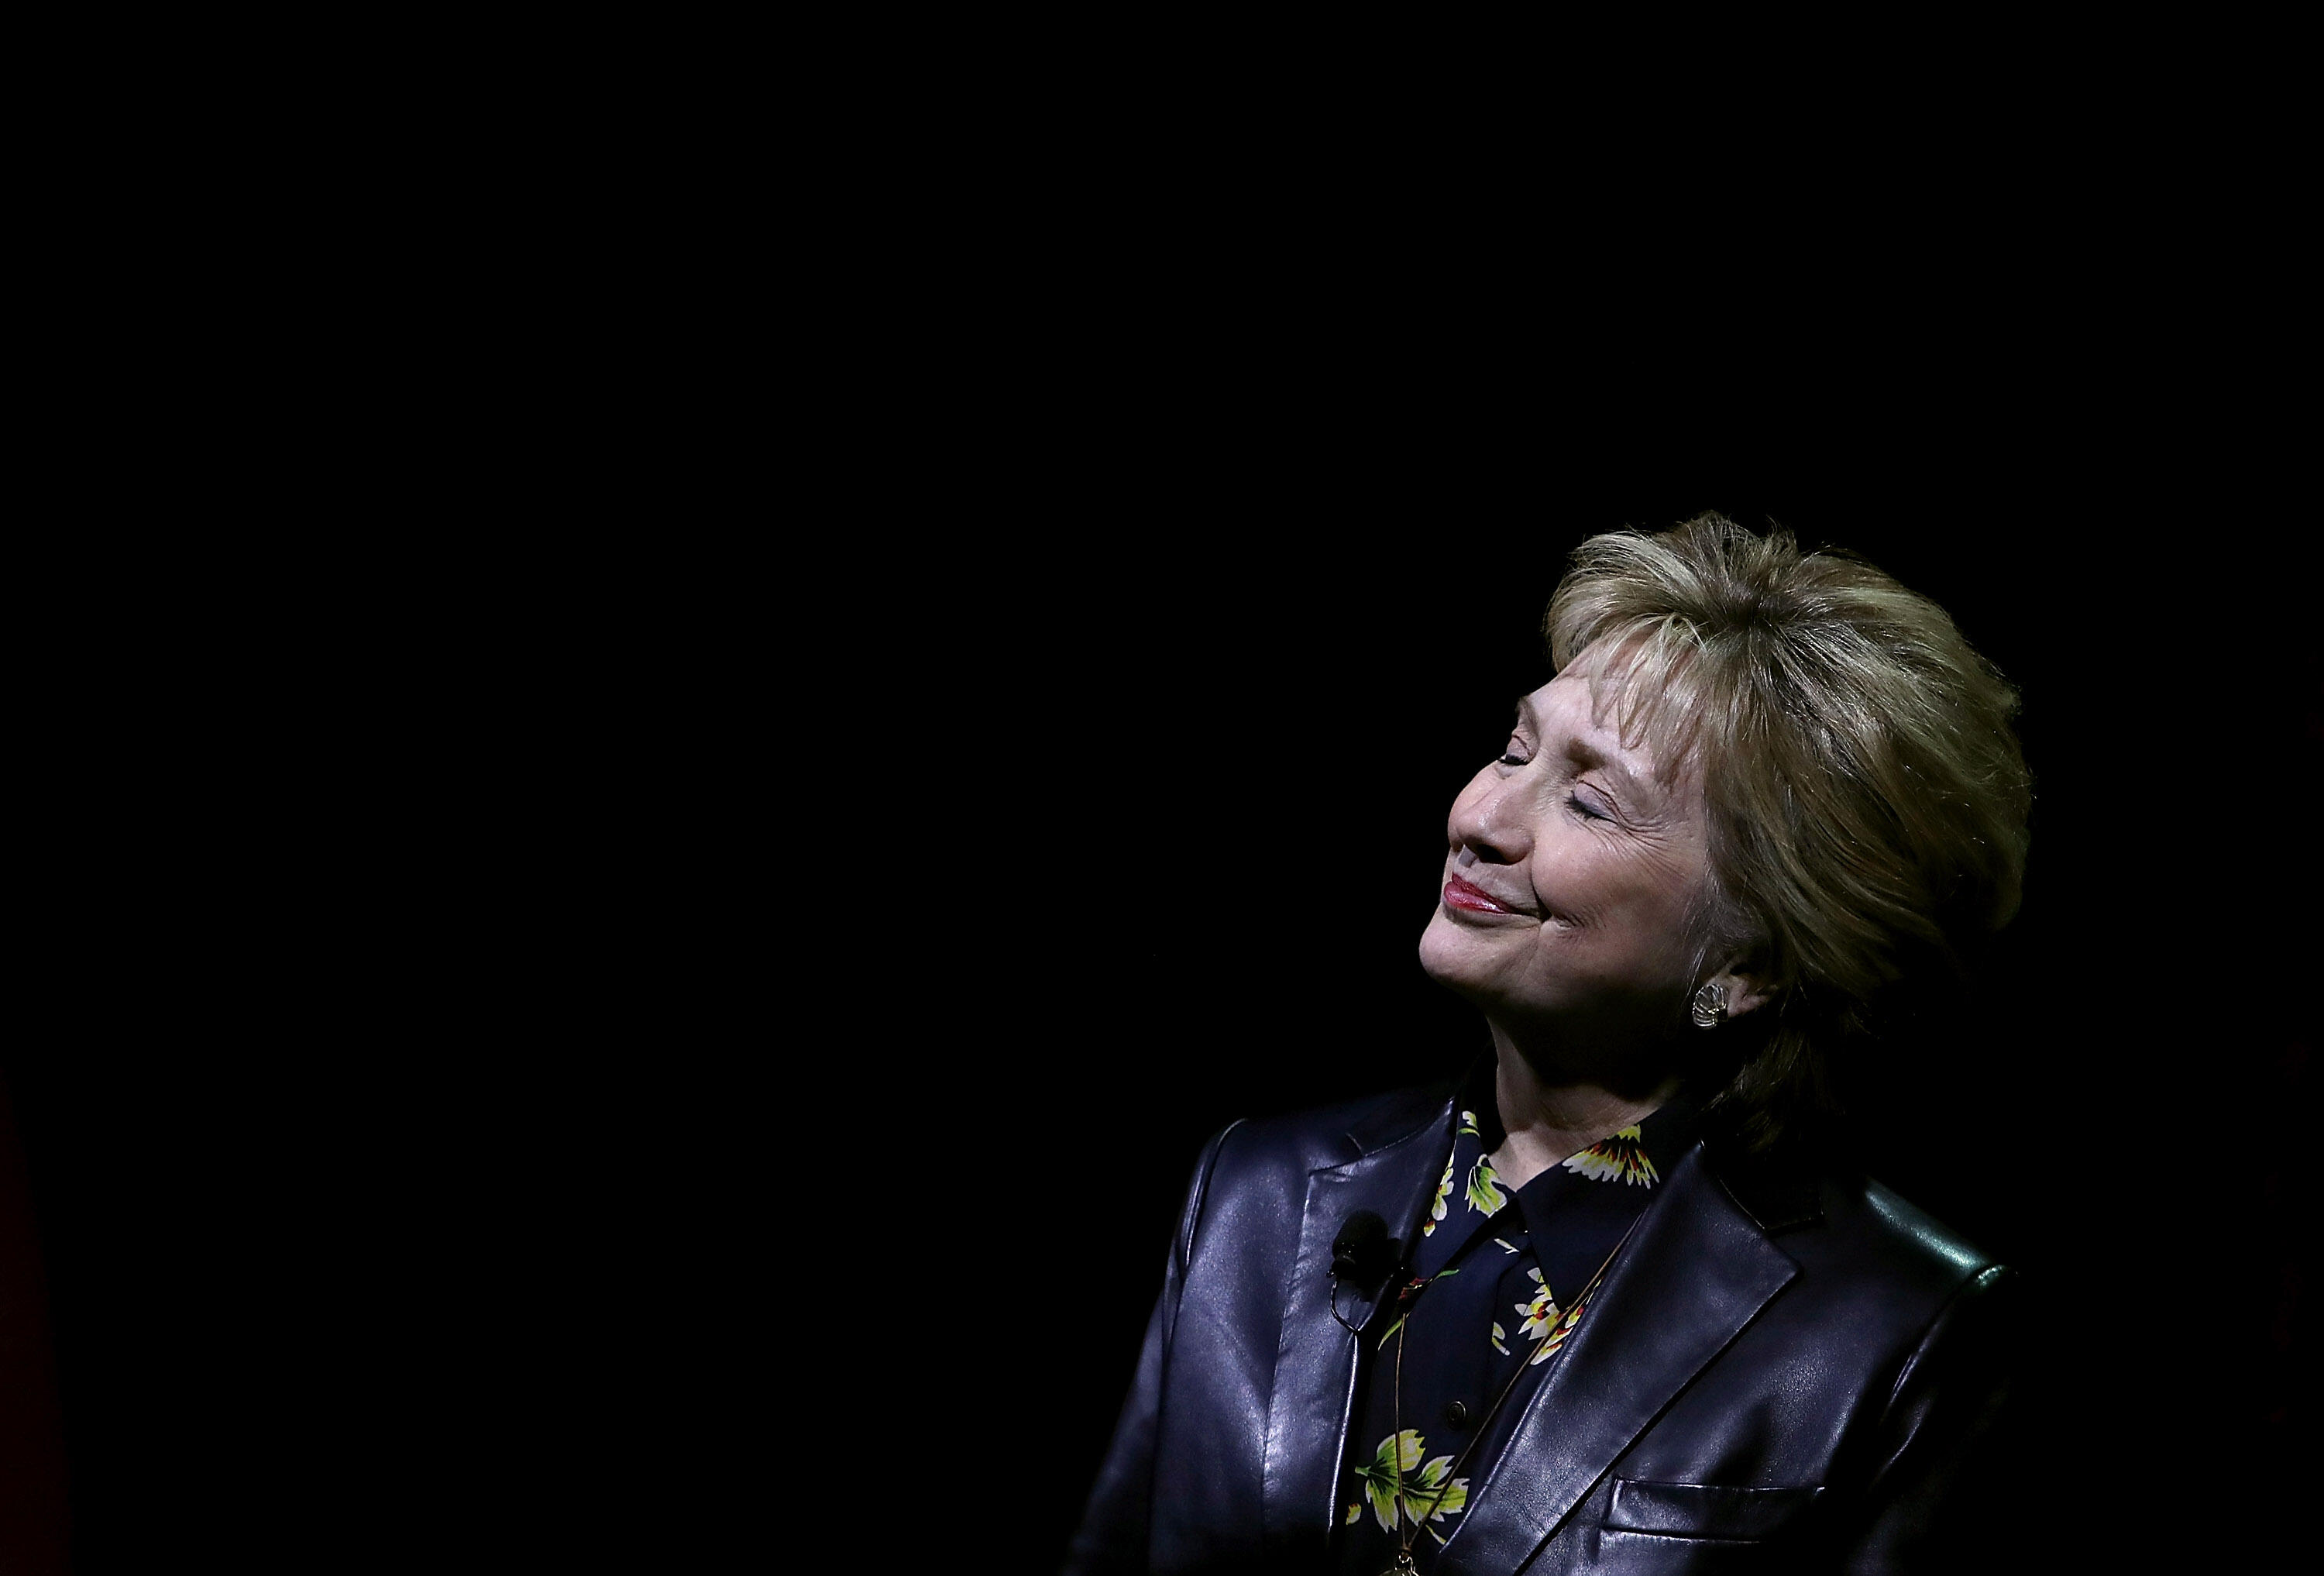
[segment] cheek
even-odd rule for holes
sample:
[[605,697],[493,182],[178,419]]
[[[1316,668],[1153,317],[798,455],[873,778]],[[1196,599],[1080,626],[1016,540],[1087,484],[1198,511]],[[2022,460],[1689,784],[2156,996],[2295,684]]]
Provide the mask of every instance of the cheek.
[[1657,871],[1651,880],[1642,880],[1623,908],[1626,949],[1641,981],[1655,980],[1676,987],[1692,969],[1696,929],[1686,884],[1671,873]]
[[1549,912],[1580,931],[1600,933],[1591,938],[1618,948],[1650,950],[1683,945],[1687,926],[1686,886],[1679,874],[1655,861],[1609,846],[1583,828],[1567,830],[1539,843],[1530,868],[1535,889]]

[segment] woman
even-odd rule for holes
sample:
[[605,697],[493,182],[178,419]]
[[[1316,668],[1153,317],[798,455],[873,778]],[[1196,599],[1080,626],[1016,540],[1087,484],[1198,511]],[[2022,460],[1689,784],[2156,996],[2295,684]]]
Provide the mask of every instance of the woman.
[[2009,1303],[2006,1272],[1882,1188],[1833,1164],[1821,1142],[1824,1069],[1884,990],[1954,960],[1961,943],[2014,912],[2024,854],[2028,778],[2008,724],[2015,696],[1935,606],[1865,564],[1704,516],[1666,533],[1594,538],[1556,590],[1545,622],[1556,677],[1520,703],[1507,747],[1453,803],[1441,900],[1420,941],[1423,967],[1483,1011],[1496,1054],[1456,1085],[1226,1129],[1199,1161],[1131,1392],[1067,1564],[1070,1571],[1950,1571],[1960,1475],[2002,1390],[1995,1331]]

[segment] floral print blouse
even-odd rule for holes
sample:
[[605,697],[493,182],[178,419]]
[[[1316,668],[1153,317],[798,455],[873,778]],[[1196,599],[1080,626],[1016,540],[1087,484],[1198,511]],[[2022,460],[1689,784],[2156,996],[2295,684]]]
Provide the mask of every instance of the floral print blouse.
[[1596,1142],[1514,1190],[1502,1183],[1485,1157],[1502,1144],[1489,1063],[1465,1083],[1456,1104],[1448,1160],[1401,1286],[1384,1297],[1361,1335],[1364,1366],[1344,1475],[1338,1568],[1347,1576],[1374,1576],[1391,1566],[1409,1534],[1416,1567],[1427,1571],[1536,1390],[1586,1313],[1590,1297],[1658,1184],[1695,1138],[1694,1114],[1683,1097]]

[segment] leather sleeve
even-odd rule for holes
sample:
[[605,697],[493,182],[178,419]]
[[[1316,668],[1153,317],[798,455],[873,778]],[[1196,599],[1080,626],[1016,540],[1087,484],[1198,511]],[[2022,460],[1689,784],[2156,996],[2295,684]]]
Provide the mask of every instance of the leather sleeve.
[[1901,1370],[1878,1426],[1877,1457],[1859,1515],[1845,1532],[1840,1568],[1852,1576],[1879,1576],[2007,1568],[2019,1549],[2007,1516],[2022,1503],[2015,1490],[2015,1452],[2007,1403],[2015,1353],[2017,1298],[2011,1272],[1997,1265],[1970,1278],[1942,1309]]
[[1213,1170],[1231,1125],[1210,1140],[1198,1162],[1166,1264],[1163,1286],[1150,1316],[1133,1381],[1064,1567],[1065,1576],[1111,1576],[1114,1573],[1141,1573],[1147,1571],[1156,1432],[1161,1408],[1163,1380],[1194,1236]]

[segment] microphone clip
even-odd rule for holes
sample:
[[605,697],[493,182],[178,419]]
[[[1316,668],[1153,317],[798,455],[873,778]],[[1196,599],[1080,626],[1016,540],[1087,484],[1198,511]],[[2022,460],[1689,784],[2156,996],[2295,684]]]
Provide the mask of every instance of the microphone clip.
[[1333,1240],[1332,1267],[1332,1310],[1334,1319],[1355,1334],[1355,1327],[1338,1313],[1336,1303],[1342,1281],[1359,1293],[1368,1295],[1375,1291],[1397,1262],[1397,1243],[1388,1236],[1386,1221],[1375,1212],[1360,1211],[1350,1215]]

